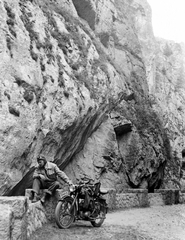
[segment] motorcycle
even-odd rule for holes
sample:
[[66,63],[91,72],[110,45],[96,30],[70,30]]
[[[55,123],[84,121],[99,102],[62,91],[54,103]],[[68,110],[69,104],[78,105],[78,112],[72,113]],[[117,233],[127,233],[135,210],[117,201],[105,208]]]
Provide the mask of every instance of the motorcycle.
[[93,184],[86,181],[81,181],[80,183],[69,188],[69,194],[65,195],[61,198],[59,200],[55,209],[55,219],[57,224],[59,228],[63,228],[65,229],[70,227],[73,222],[77,220],[90,221],[93,227],[100,227],[103,223],[106,217],[107,212],[108,208],[106,201],[103,197],[109,191],[100,189],[101,183],[99,182]]

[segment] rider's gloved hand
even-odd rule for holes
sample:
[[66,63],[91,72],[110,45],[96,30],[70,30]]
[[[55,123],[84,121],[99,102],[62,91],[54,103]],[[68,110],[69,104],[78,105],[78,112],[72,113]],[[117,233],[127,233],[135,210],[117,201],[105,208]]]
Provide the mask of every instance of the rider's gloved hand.
[[73,181],[70,181],[69,186],[70,191],[73,191],[75,186],[72,182]]

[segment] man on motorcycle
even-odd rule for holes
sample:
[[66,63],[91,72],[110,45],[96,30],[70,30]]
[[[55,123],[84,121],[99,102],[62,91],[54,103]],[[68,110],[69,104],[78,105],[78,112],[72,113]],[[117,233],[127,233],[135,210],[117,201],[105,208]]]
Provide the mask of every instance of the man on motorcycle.
[[65,173],[59,169],[57,165],[51,162],[48,162],[45,157],[46,156],[40,155],[37,159],[38,164],[33,175],[33,181],[32,188],[33,198],[32,202],[36,202],[39,200],[38,196],[40,189],[44,189],[42,198],[40,200],[43,204],[45,201],[46,195],[52,195],[56,189],[60,187],[60,182],[59,184],[58,178],[60,178],[70,185],[73,185],[72,181],[71,181]]

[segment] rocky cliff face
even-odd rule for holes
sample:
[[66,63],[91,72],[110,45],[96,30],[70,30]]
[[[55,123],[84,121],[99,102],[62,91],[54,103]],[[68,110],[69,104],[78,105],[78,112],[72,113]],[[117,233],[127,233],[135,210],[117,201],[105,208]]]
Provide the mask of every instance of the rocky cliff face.
[[184,128],[183,124],[184,112],[184,46],[163,40],[156,40],[153,35],[151,23],[151,9],[145,0],[72,0],[29,0],[0,0],[0,80],[1,84],[0,93],[0,136],[1,140],[0,155],[0,195],[19,195],[24,194],[24,189],[30,187],[32,174],[36,163],[36,158],[39,153],[46,155],[49,161],[53,161],[75,181],[86,176],[100,180],[104,187],[114,187],[119,192],[126,188],[147,188],[151,192],[155,188],[179,187],[180,177],[181,155],[184,139]]

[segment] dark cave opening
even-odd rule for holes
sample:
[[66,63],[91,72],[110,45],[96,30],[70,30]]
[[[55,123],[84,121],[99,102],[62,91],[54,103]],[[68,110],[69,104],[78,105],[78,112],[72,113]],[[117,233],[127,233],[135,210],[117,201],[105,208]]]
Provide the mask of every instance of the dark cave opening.
[[[128,186],[134,189],[139,189],[143,180],[146,182],[147,182],[147,188],[149,193],[154,193],[155,191],[155,189],[159,189],[162,187],[164,178],[164,172],[166,165],[166,161],[160,163],[159,167],[153,171],[150,175],[145,175],[142,177],[137,185],[132,181],[129,175],[129,173],[125,168],[125,172],[127,176],[127,180]],[[129,135],[132,131],[132,126],[129,122],[128,124],[119,125],[115,127],[114,128],[115,133],[119,148],[120,153],[122,156],[120,146],[121,146],[120,142],[122,138],[122,137],[127,136],[125,139],[127,141],[129,137]],[[185,150],[184,153],[185,155]]]

